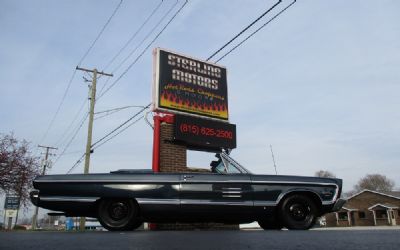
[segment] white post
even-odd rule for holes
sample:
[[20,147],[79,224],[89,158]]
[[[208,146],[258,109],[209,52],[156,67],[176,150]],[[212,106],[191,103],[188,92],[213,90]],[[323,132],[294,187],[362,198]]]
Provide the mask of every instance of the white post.
[[349,211],[347,212],[348,218],[348,223],[350,227],[351,225],[351,219],[350,221],[351,212]]
[[339,226],[339,221],[338,214],[339,213],[335,212],[336,222],[337,226]]
[[388,225],[391,225],[391,215],[389,209],[386,209],[387,216],[388,220]]
[[376,216],[375,211],[376,210],[372,210],[374,221],[374,226],[378,225],[377,224]]

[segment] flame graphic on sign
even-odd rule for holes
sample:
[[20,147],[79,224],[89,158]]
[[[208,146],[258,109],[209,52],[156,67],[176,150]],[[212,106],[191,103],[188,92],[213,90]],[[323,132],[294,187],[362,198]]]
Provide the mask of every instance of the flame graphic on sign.
[[224,119],[228,119],[228,111],[226,103],[219,102],[214,99],[213,101],[189,100],[174,93],[164,90],[161,95],[160,100],[160,107],[173,108],[178,110],[187,111],[199,114],[207,115]]

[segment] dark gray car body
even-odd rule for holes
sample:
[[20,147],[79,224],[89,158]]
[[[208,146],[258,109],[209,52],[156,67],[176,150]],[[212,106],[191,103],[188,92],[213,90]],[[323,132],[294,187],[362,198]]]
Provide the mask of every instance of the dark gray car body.
[[78,216],[97,217],[97,205],[103,199],[127,198],[134,200],[138,204],[140,220],[148,222],[202,222],[207,221],[231,223],[243,223],[255,221],[269,215],[273,216],[281,201],[286,197],[293,194],[304,194],[311,198],[318,207],[319,215],[339,209],[343,203],[338,201],[341,193],[342,185],[342,179],[310,177],[270,175],[206,173],[158,173],[134,171],[119,171],[107,174],[95,174],[47,175],[36,178],[33,183],[35,190],[31,194],[31,200],[36,206],[64,213],[67,216]]

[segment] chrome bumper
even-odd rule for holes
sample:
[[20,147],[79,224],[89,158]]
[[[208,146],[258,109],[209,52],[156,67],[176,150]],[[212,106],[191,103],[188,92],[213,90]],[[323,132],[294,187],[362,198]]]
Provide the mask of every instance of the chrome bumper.
[[348,200],[342,199],[338,199],[335,203],[331,211],[331,212],[335,212],[340,210],[342,207],[347,201]]

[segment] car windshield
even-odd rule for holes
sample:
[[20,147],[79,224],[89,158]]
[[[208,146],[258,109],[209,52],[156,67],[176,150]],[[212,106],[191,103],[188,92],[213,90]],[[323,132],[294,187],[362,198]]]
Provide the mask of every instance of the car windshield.
[[250,174],[250,171],[249,171],[241,165],[228,155],[225,153],[221,153],[216,155],[220,159],[217,161],[215,161],[211,163],[212,168],[212,172],[222,174]]

